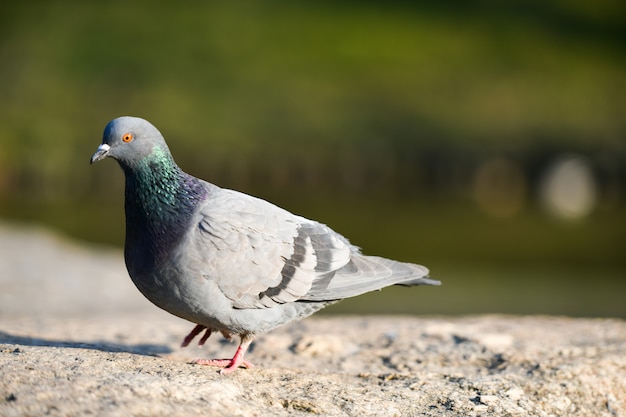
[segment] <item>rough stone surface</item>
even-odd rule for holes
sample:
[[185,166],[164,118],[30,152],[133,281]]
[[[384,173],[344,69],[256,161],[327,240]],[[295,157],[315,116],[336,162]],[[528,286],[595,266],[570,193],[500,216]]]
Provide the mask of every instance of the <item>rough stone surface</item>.
[[276,330],[258,339],[248,357],[257,367],[225,376],[219,375],[215,368],[190,364],[194,357],[226,357],[232,355],[236,346],[213,335],[205,347],[178,348],[191,325],[153,307],[131,286],[118,251],[80,247],[44,232],[0,225],[0,416],[53,415],[141,416],[156,415],[185,416],[279,416],[296,415],[369,416],[626,416],[626,324],[623,320],[496,316],[460,317],[315,317]]

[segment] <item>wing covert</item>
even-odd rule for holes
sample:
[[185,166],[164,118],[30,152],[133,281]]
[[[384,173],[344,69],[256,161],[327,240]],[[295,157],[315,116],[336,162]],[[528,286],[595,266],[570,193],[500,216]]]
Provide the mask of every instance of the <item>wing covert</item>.
[[356,249],[347,240],[324,225],[292,214],[263,200],[233,191],[224,190],[219,195],[209,199],[200,213],[196,235],[192,237],[195,244],[195,257],[201,261],[200,273],[207,279],[213,280],[224,294],[232,301],[235,308],[264,308],[304,299],[313,286],[321,286],[350,261],[351,252]]

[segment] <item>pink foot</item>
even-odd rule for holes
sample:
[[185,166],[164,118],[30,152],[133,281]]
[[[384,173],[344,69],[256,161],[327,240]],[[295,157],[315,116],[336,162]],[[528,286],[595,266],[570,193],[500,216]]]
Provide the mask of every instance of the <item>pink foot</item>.
[[254,367],[251,363],[243,359],[243,357],[252,340],[242,336],[242,340],[235,354],[232,359],[216,359],[212,360],[206,359],[196,359],[193,363],[197,364],[221,367],[220,373],[225,374],[232,373],[240,367],[243,367],[248,369]]
[[240,367],[249,369],[255,366],[248,361],[242,359],[238,364],[232,359],[195,359],[192,363],[201,365],[205,365],[219,367],[223,369],[219,370],[220,374],[227,374],[233,372]]

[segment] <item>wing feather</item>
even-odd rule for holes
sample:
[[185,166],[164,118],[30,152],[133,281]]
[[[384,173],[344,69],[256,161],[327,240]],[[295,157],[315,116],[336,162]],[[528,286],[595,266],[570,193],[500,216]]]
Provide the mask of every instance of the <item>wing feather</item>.
[[299,301],[331,301],[353,296],[394,284],[416,285],[426,283],[422,278],[427,276],[428,270],[422,266],[398,262],[382,258],[365,256],[345,238],[324,225],[292,214],[263,200],[230,190],[222,190],[210,197],[198,213],[198,225],[192,238],[201,275],[215,282],[222,292],[231,300],[235,308],[269,308],[280,304]]

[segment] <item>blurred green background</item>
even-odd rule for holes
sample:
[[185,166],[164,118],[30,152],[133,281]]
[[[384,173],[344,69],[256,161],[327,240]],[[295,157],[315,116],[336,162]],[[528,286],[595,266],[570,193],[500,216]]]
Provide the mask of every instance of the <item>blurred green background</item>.
[[100,141],[105,123],[120,115],[136,115],[150,120],[163,132],[179,164],[189,172],[217,184],[262,197],[299,214],[325,222],[371,254],[425,264],[444,285],[438,288],[393,288],[342,302],[328,312],[450,314],[507,313],[626,317],[626,199],[626,4],[621,0],[488,0],[405,2],[276,2],[134,2],[128,0],[103,2],[45,1],[2,2],[0,11],[0,216],[4,219],[42,223],[72,236],[96,242],[123,245],[123,174],[112,161],[90,167],[87,162]]

